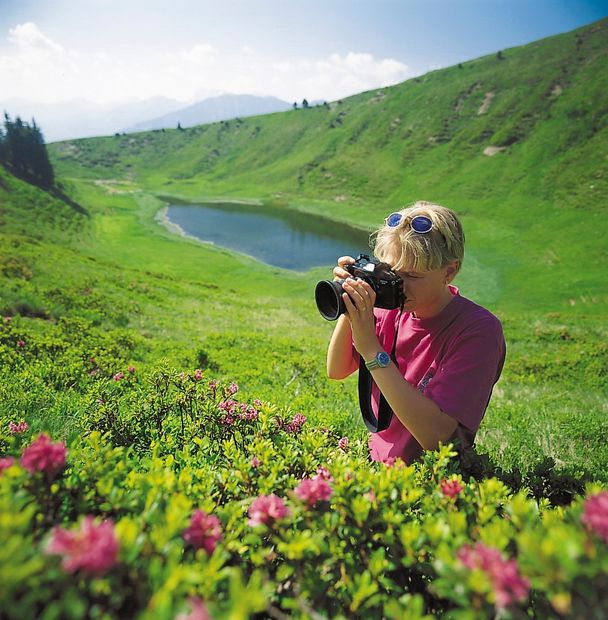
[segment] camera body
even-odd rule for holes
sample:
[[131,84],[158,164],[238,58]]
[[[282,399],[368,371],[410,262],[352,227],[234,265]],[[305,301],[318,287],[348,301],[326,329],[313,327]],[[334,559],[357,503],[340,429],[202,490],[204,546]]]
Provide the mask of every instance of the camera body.
[[[395,273],[387,263],[383,263],[364,254],[360,254],[353,264],[344,267],[354,277],[366,281],[376,293],[375,307],[387,309],[392,309],[400,307],[404,301],[402,282],[401,278]],[[315,292],[315,297],[318,309],[322,316],[328,320],[335,320],[346,311],[342,296],[343,291],[342,284],[345,280],[327,281],[318,282]]]

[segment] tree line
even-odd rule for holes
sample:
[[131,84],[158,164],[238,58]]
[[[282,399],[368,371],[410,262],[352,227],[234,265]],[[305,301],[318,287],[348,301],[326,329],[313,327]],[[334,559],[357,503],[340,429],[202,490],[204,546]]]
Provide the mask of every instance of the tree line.
[[13,122],[5,111],[4,118],[4,125],[0,129],[0,163],[15,175],[44,189],[51,189],[54,185],[54,172],[50,162],[41,130],[33,118],[31,124],[23,121],[17,116]]

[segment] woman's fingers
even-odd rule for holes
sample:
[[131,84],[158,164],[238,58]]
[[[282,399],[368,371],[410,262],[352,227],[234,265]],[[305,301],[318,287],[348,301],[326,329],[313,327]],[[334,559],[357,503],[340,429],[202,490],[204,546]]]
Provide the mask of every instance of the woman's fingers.
[[355,261],[355,259],[349,256],[343,256],[339,258],[338,257],[337,263],[339,267],[345,268],[345,266],[349,264],[353,264]]
[[337,259],[337,266],[333,270],[334,280],[343,280],[352,276],[345,268],[346,266],[355,262],[355,259],[349,256],[343,256]]
[[373,308],[375,297],[373,290],[367,283],[361,280],[348,279],[343,284],[343,288],[351,298],[358,311],[365,311]]

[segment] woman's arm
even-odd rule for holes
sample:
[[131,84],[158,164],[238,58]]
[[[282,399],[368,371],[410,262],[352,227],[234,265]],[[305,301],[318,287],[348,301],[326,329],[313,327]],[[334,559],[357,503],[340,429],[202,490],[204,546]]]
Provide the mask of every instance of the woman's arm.
[[[406,381],[395,364],[391,361],[386,368],[376,368],[371,371],[374,380],[394,413],[403,424],[425,450],[436,450],[440,441],[446,443],[456,430],[459,422],[445,413],[429,398],[425,396]],[[374,358],[377,351],[373,353],[362,355],[368,361]]]
[[[359,361],[359,355],[353,346],[351,325],[346,314],[339,317],[330,341],[327,354],[327,374],[329,378],[339,380],[344,379],[349,376],[358,369]],[[337,266],[333,269],[334,281],[339,280],[344,280],[351,278],[351,274],[345,269],[346,266],[355,262],[354,258],[347,256],[341,256],[337,262]]]
[[353,347],[352,338],[352,332],[349,320],[346,315],[341,315],[339,319],[332,335],[327,354],[327,374],[330,379],[343,379],[351,375],[359,367],[359,355]]

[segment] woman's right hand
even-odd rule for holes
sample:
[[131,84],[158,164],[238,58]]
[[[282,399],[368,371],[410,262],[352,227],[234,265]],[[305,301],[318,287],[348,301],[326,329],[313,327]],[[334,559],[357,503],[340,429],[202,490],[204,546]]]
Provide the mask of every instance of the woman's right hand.
[[340,280],[344,280],[352,277],[351,275],[345,268],[346,265],[353,264],[355,263],[355,259],[349,256],[343,256],[337,259],[337,266],[333,268],[334,281]]

